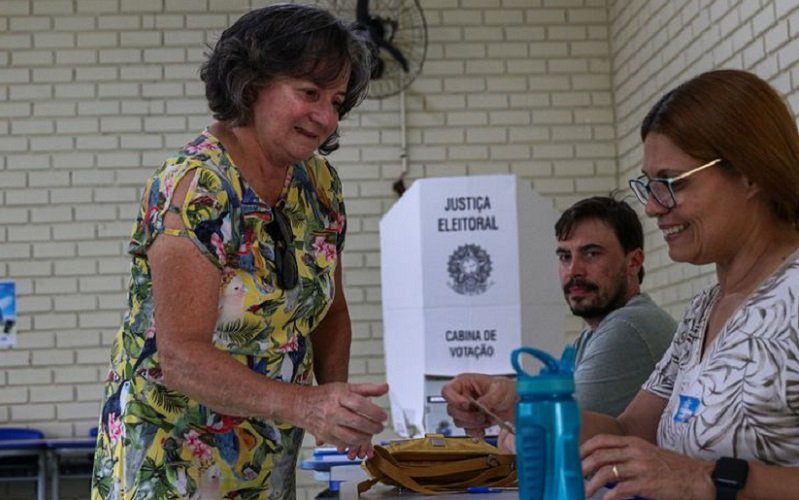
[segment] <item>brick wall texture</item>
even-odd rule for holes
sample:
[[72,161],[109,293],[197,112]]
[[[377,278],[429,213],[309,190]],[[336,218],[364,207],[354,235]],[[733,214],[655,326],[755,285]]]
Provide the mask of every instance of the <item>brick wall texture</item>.
[[[0,279],[15,279],[18,287],[19,343],[13,350],[0,350],[0,425],[35,426],[54,436],[84,435],[96,422],[110,343],[123,315],[127,274],[126,243],[144,180],[170,153],[211,122],[197,72],[207,44],[244,11],[270,2],[255,0],[0,0]],[[561,209],[580,198],[626,187],[626,179],[638,173],[642,150],[637,129],[647,109],[665,90],[702,71],[722,67],[749,69],[772,83],[799,110],[799,3],[778,0],[421,0],[428,29],[427,57],[422,73],[405,92],[409,179],[513,172]],[[347,249],[344,256],[346,292],[354,326],[351,371],[353,381],[383,381],[378,221],[397,199],[391,187],[401,170],[399,96],[367,100],[342,123],[342,148],[330,158],[342,175],[350,219]],[[678,318],[690,297],[713,278],[712,268],[673,264],[653,223],[647,221],[647,277],[643,288]],[[310,498],[320,488],[304,475],[301,495]],[[568,318],[570,336],[581,327],[579,319]]]

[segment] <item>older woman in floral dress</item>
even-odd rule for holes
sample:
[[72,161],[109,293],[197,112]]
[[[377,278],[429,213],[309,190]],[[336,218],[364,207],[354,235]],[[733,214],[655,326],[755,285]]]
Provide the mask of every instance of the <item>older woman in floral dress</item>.
[[201,72],[215,122],[163,164],[148,181],[129,247],[132,261],[127,313],[114,342],[99,430],[92,487],[92,498],[295,498],[295,465],[305,429],[321,441],[349,449],[350,456],[371,454],[371,436],[381,431],[387,414],[368,398],[386,394],[386,384],[347,384],[351,329],[341,281],[341,260],[346,224],[341,184],[335,169],[321,155],[336,149],[338,122],[364,95],[370,72],[368,52],[353,30],[323,10],[311,6],[279,4],[248,12],[223,33]]

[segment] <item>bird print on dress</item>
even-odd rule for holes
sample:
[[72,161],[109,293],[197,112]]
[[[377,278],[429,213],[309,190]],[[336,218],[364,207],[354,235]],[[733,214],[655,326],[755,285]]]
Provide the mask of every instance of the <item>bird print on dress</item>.
[[[337,252],[343,247],[344,208],[339,177],[326,161],[318,157],[291,166],[279,203],[294,232],[293,248],[298,266],[299,285],[289,292],[275,287],[275,266],[271,239],[263,226],[271,221],[271,207],[252,205],[258,199],[216,137],[206,130],[153,174],[146,187],[128,249],[132,259],[128,298],[129,306],[112,348],[112,376],[107,380],[92,485],[92,500],[148,498],[232,499],[269,498],[275,500],[294,499],[296,464],[303,438],[303,431],[286,423],[254,417],[241,419],[204,409],[202,404],[165,386],[160,371],[151,279],[147,252],[154,239],[165,233],[189,239],[221,273],[217,318],[212,340],[216,348],[256,373],[282,383],[309,384],[313,377],[313,352],[309,337],[332,303]],[[182,231],[166,231],[163,216],[169,211],[178,213],[186,228]],[[175,189],[187,175],[192,179],[180,207],[171,207]]]

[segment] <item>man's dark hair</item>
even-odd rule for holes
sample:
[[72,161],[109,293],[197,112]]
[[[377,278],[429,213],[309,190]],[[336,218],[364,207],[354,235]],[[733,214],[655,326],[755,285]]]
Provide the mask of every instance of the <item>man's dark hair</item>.
[[[311,5],[293,4],[277,4],[253,10],[243,15],[231,26],[224,31],[201,68],[200,75],[205,85],[206,98],[215,119],[237,126],[248,126],[253,120],[253,107],[259,91],[273,79],[280,76],[310,80],[321,87],[328,87],[336,81],[345,69],[349,69],[349,79],[345,97],[339,109],[340,120],[366,96],[371,70],[371,51],[364,38],[355,26],[346,24],[325,10]],[[338,128],[319,148],[320,154],[328,154],[338,148]]]
[[[643,229],[637,214],[625,201],[616,199],[611,196],[595,196],[578,201],[566,209],[555,224],[555,232],[558,242],[568,238],[575,226],[584,220],[599,220],[612,228],[621,246],[625,253],[644,247]],[[638,276],[639,283],[642,283],[645,274],[642,266]]]

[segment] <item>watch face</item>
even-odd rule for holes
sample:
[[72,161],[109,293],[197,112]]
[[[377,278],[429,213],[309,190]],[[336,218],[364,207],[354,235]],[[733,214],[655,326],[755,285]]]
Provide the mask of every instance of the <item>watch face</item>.
[[717,487],[732,488],[741,489],[745,485],[749,468],[748,463],[744,460],[727,457],[722,457],[716,463],[712,476],[714,483]]

